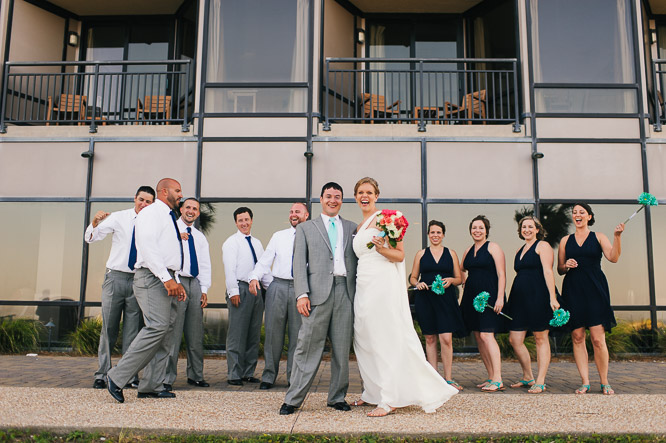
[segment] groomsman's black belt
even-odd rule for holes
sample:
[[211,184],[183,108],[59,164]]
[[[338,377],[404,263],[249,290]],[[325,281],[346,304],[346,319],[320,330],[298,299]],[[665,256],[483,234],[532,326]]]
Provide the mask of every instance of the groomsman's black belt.
[[334,276],[334,281],[337,283],[346,283],[346,276]]

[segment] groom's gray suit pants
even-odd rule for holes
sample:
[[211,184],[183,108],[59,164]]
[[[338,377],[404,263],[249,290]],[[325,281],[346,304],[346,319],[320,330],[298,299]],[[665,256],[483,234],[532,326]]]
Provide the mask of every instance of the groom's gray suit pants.
[[331,363],[331,378],[327,403],[332,404],[344,401],[349,383],[349,353],[352,341],[353,319],[353,307],[347,289],[346,277],[336,277],[328,299],[322,304],[312,307],[309,317],[302,317],[302,322],[298,337],[289,388],[285,398],[285,403],[300,408],[312,384],[320,365],[327,336],[330,338],[332,350]]

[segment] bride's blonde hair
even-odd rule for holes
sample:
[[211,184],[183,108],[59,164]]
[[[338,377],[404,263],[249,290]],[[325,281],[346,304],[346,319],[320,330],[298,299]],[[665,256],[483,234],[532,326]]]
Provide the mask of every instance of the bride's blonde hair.
[[364,178],[359,179],[354,188],[354,195],[356,195],[359,187],[362,185],[367,183],[371,185],[374,189],[377,196],[380,194],[379,186],[376,180],[370,177],[364,177]]

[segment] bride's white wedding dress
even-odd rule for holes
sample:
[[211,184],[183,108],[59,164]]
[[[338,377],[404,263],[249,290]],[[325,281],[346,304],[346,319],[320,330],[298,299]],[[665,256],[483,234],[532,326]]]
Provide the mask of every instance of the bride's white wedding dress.
[[459,391],[451,387],[427,361],[422,346],[414,329],[408,302],[404,261],[399,263],[391,263],[373,248],[368,250],[367,245],[379,231],[374,227],[367,226],[377,218],[373,216],[362,225],[353,242],[353,248],[358,258],[356,289],[354,304],[354,348],[363,383],[364,390],[361,399],[389,411],[391,407],[420,406],[426,412],[432,413]]

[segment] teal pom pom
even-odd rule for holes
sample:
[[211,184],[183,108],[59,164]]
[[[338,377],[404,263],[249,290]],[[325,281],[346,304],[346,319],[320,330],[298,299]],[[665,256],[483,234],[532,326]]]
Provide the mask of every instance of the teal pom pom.
[[570,316],[570,312],[560,308],[554,311],[553,315],[553,319],[550,320],[549,325],[555,327],[559,327],[564,325],[569,322]]
[[431,286],[431,291],[438,295],[441,295],[445,293],[445,289],[443,279],[442,279],[441,275],[437,275],[434,281]]
[[488,292],[484,291],[480,293],[474,298],[473,304],[474,308],[477,312],[483,313],[487,305],[490,295]]
[[657,206],[658,202],[655,196],[649,193],[645,192],[644,192],[639,195],[638,200],[639,203],[645,206]]

